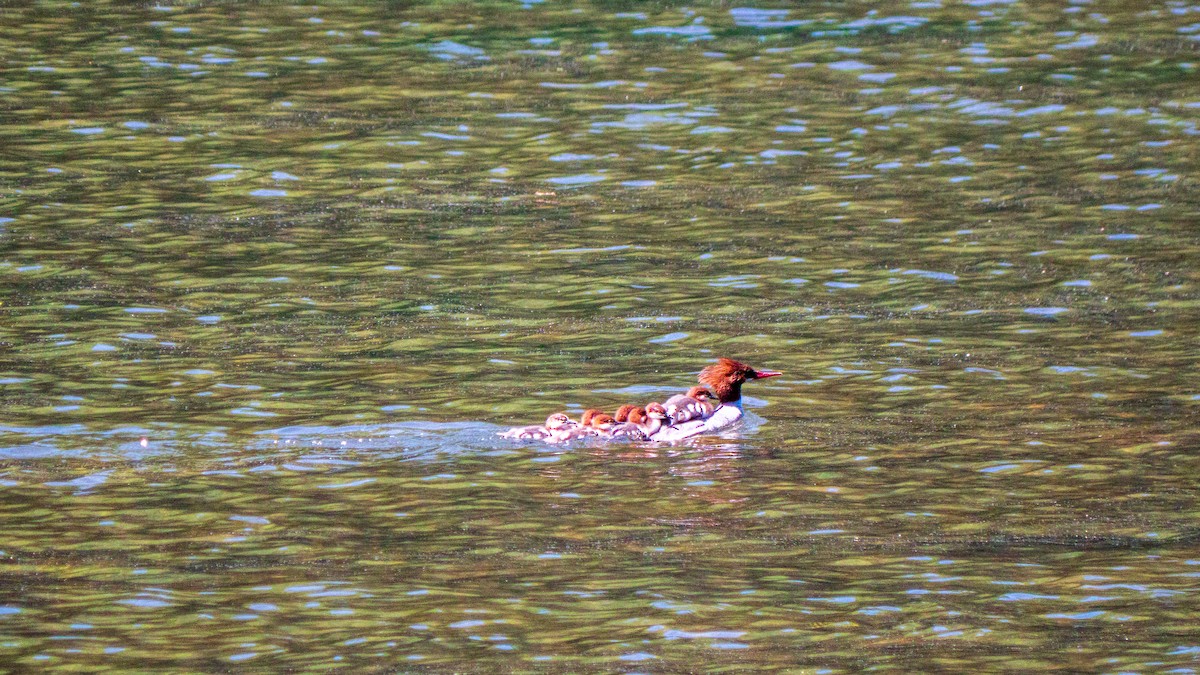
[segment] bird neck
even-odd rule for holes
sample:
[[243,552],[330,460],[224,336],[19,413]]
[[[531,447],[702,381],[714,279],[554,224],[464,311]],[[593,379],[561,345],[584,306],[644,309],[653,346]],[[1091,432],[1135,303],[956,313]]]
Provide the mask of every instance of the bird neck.
[[741,394],[741,382],[721,382],[718,386],[714,386],[711,390],[720,402],[720,403],[740,406]]

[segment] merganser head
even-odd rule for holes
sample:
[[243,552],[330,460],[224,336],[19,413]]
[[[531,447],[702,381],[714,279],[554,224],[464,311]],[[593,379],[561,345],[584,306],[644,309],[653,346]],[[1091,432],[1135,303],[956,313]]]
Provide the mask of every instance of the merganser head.
[[716,402],[716,397],[707,389],[701,386],[694,386],[687,391],[686,395],[691,398],[701,401],[705,401]]
[[662,404],[655,402],[647,405],[645,409],[645,413],[646,417],[662,420],[668,420],[668,415],[666,409]]
[[707,385],[721,403],[730,403],[741,400],[741,386],[745,381],[767,378],[782,375],[781,371],[757,370],[743,363],[730,359],[721,357],[718,362],[703,369],[697,378],[702,385]]
[[592,427],[602,431],[606,431],[612,428],[617,423],[613,416],[603,413],[594,416],[590,421]]
[[558,412],[551,415],[546,419],[545,428],[549,430],[556,430],[561,429],[573,423],[565,413]]
[[635,424],[641,424],[645,422],[646,418],[646,409],[641,407],[633,407],[628,413],[626,421]]
[[603,414],[602,410],[594,409],[586,409],[582,415],[580,422],[581,426],[590,426],[592,419],[598,415]]
[[613,416],[616,422],[624,422],[628,421],[628,417],[631,410],[632,410],[636,407],[631,404],[624,404],[618,408]]

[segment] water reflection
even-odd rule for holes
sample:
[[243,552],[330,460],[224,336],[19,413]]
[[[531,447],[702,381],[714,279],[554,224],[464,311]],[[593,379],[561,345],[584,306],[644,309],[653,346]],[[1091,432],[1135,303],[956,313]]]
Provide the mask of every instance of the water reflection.
[[[38,523],[70,535],[39,559],[72,565],[80,577],[58,581],[69,593],[94,579],[109,589],[72,603],[39,603],[40,620],[92,636],[91,658],[119,657],[127,664],[163,649],[129,631],[129,611],[145,626],[168,620],[207,628],[205,664],[265,657],[283,665],[319,652],[321,663],[383,664],[398,658],[450,665],[484,650],[513,652],[514,664],[537,658],[583,666],[644,659],[684,664],[699,657],[692,650],[752,650],[768,662],[812,641],[814,660],[844,658],[839,647],[824,646],[829,630],[858,637],[855,649],[901,665],[930,656],[928,640],[964,640],[981,654],[999,655],[1023,645],[1049,645],[1075,621],[1128,624],[1130,604],[1163,598],[1186,602],[1194,561],[1171,550],[1080,553],[1033,546],[970,550],[979,537],[945,534],[975,520],[971,509],[955,509],[935,493],[924,497],[939,525],[892,526],[886,535],[846,513],[849,504],[886,500],[865,513],[884,514],[914,498],[901,477],[888,489],[867,474],[845,471],[862,460],[838,459],[836,446],[816,445],[808,452],[774,459],[752,444],[732,454],[713,448],[659,455],[569,454],[551,466],[536,461],[537,453],[517,452],[490,458],[472,455],[426,463],[320,461],[295,449],[297,466],[269,473],[169,472],[139,477],[148,467],[119,468],[126,475],[103,486],[107,503],[138,503],[153,516],[128,509],[102,523],[89,516],[101,496],[76,494],[57,515]],[[171,543],[165,547],[98,549],[87,531],[120,527],[128,537]],[[933,484],[953,495],[966,475],[932,464]],[[302,650],[282,639],[284,626],[311,626]],[[1048,503],[1034,522],[1069,522]],[[5,606],[13,617],[33,610],[16,599]],[[55,659],[79,658],[55,647],[42,653]],[[32,535],[30,523],[12,533],[16,541]],[[597,617],[612,625],[602,635],[593,630]],[[1105,654],[1100,638],[1083,656]],[[904,464],[886,462],[886,471],[905,473]],[[329,617],[354,617],[355,622],[328,622]],[[816,463],[825,473],[797,470]]]

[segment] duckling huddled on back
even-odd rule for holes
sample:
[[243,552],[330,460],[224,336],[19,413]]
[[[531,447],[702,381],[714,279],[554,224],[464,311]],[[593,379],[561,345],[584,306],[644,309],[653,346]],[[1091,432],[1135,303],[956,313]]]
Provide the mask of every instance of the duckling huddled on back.
[[610,438],[623,438],[635,441],[650,441],[665,426],[670,423],[666,410],[662,404],[655,402],[647,404],[644,408],[638,407],[630,411],[626,423],[617,423],[606,432]]
[[712,415],[718,402],[715,396],[703,386],[694,386],[684,394],[675,395],[667,399],[663,404],[672,424],[688,421],[694,419],[702,419]]

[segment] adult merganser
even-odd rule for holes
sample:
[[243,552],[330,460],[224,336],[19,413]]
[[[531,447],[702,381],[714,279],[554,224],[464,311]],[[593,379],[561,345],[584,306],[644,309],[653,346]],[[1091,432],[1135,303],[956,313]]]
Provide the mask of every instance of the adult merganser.
[[[747,381],[778,376],[783,373],[766,370],[757,370],[732,359],[720,358],[717,363],[704,368],[698,376],[698,381],[709,389],[694,387],[688,392],[694,405],[683,401],[683,407],[672,407],[678,417],[672,417],[666,406],[656,403],[648,404],[645,409],[635,409],[629,422],[619,422],[611,416],[592,409],[585,411],[582,425],[573,421],[564,413],[556,413],[549,416],[545,424],[514,428],[499,435],[507,438],[544,440],[548,443],[559,443],[582,437],[596,435],[671,442],[714,431],[734,424],[744,416],[741,407],[741,385]],[[703,416],[684,421],[681,410],[698,411]],[[718,405],[709,412],[710,401],[714,394]],[[628,414],[632,406],[622,406],[621,413]],[[669,402],[676,401],[681,397],[674,397]]]
[[544,440],[552,443],[567,440],[571,432],[578,427],[577,423],[570,419],[565,413],[560,412],[549,415],[544,425],[533,425],[522,427],[516,427],[498,434],[503,437],[521,440]]
[[720,403],[709,417],[674,424],[661,430],[655,434],[653,440],[660,441],[676,441],[730,426],[740,420],[744,415],[741,404],[741,385],[748,381],[783,375],[779,371],[757,370],[747,365],[728,358],[720,358],[717,363],[704,368],[698,376],[698,381],[709,388]]
[[701,419],[712,415],[718,402],[714,395],[702,386],[694,386],[684,394],[675,395],[667,399],[663,404],[672,424],[688,421],[694,419]]

